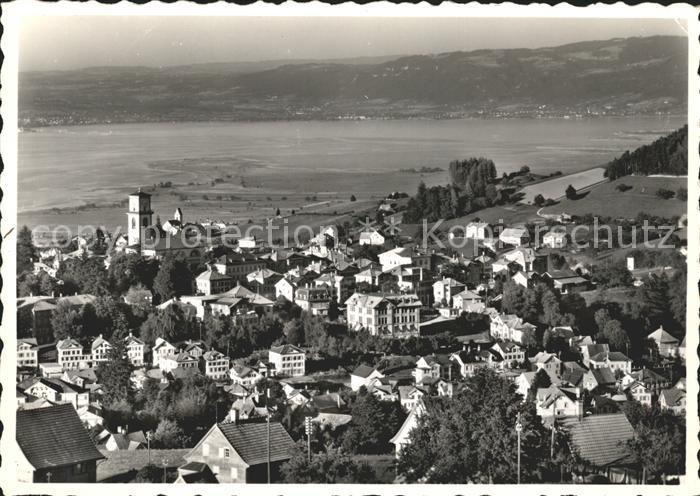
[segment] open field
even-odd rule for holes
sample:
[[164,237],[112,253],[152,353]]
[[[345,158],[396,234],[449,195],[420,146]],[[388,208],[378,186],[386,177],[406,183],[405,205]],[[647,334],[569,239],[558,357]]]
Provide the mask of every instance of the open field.
[[[565,212],[571,215],[583,215],[589,213],[594,215],[609,216],[615,218],[634,218],[641,212],[666,217],[683,215],[687,210],[687,203],[673,198],[666,200],[656,197],[656,192],[659,188],[663,188],[675,191],[679,188],[687,186],[687,178],[681,177],[665,177],[627,176],[617,180],[600,184],[591,189],[585,196],[576,200],[563,199],[556,205],[541,209],[541,214],[557,214]],[[625,192],[620,192],[615,188],[620,184],[629,185],[633,188]]]
[[521,191],[524,195],[522,202],[531,204],[539,193],[546,199],[551,199],[555,200],[565,196],[565,191],[568,185],[572,185],[577,191],[585,190],[597,184],[607,180],[604,176],[605,168],[596,168],[583,171],[534,184],[524,187]]

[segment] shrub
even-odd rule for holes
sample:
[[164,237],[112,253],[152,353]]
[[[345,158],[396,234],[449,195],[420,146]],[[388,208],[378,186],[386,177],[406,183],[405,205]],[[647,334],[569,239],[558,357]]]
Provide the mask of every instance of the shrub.
[[656,192],[656,196],[663,199],[669,199],[675,196],[675,192],[672,191],[664,188],[659,188]]
[[633,188],[631,185],[626,185],[628,184],[621,183],[616,186],[616,190],[622,192],[628,191],[629,190]]

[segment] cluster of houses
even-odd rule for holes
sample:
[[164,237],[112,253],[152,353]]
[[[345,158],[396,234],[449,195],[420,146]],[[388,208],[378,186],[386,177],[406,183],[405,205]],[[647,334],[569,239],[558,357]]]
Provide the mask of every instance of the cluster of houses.
[[[375,364],[358,366],[350,375],[350,388],[357,392],[362,387],[382,401],[398,401],[409,415],[393,440],[398,455],[409,441],[409,432],[426,410],[425,397],[455,395],[464,380],[481,368],[490,368],[512,381],[524,398],[533,398],[538,412],[547,426],[565,425],[579,436],[582,451],[591,442],[589,428],[604,418],[626,436],[630,431],[621,419],[620,404],[631,400],[657,405],[678,415],[685,414],[685,381],[668,379],[662,370],[634,369],[628,356],[564,326],[551,331],[565,337],[578,360],[562,361],[560,356],[542,351],[532,356],[528,353],[537,328],[519,316],[499,311],[500,295],[494,294],[495,277],[512,280],[526,289],[543,282],[561,295],[594,288],[584,268],[553,270],[547,253],[567,248],[566,230],[552,229],[533,245],[528,229],[510,225],[493,238],[491,226],[481,221],[466,225],[462,238],[449,233],[449,250],[423,249],[410,242],[395,247],[396,239],[374,230],[357,232],[355,248],[379,250],[376,260],[353,255],[354,250],[333,225],[323,229],[303,247],[275,249],[255,237],[239,238],[237,248],[211,261],[193,279],[191,293],[158,304],[159,310],[175,305],[190,319],[203,319],[207,314],[229,317],[235,326],[271,314],[280,298],[293,303],[311,315],[337,318],[351,332],[362,330],[376,336],[404,338],[458,330],[464,313],[480,315],[486,327],[480,334],[457,333],[463,349],[421,356],[385,356]],[[133,366],[132,383],[138,389],[149,376],[166,383],[198,373],[209,377],[228,393],[232,404],[224,422],[215,424],[190,452],[178,474],[178,482],[258,482],[266,480],[267,454],[260,448],[267,426],[247,421],[270,414],[266,394],[258,389],[259,380],[269,378],[281,383],[288,410],[313,418],[313,423],[341,427],[352,421],[349,407],[338,392],[316,390],[300,380],[306,375],[307,350],[287,343],[268,349],[267,360],[232,360],[225,351],[210,348],[200,341],[171,342],[159,336],[152,344],[131,333],[124,338],[125,356]],[[63,419],[75,435],[75,424],[101,426],[100,405],[101,389],[94,369],[112,356],[113,343],[101,335],[85,343],[73,338],[38,343],[36,337],[17,340],[17,406],[22,430]],[[182,233],[200,233],[206,226],[185,222],[180,208],[166,223],[153,226],[150,196],[140,191],[129,196],[127,235],[117,241],[117,250],[161,259],[167,253],[183,254],[194,267],[214,245],[184,243]],[[94,451],[95,443],[107,450],[142,449],[144,433],[98,429],[93,439],[78,436],[85,460],[69,459],[63,465],[36,460],[37,441],[30,431],[17,436],[35,480],[95,481],[95,464],[103,454]],[[37,336],[51,335],[51,313],[64,301],[77,310],[96,299],[90,295],[31,296],[18,299],[18,310]],[[283,426],[274,422],[269,425],[274,448],[270,453],[273,477],[288,458],[293,441]],[[649,334],[662,358],[685,358],[685,344],[662,328]],[[45,257],[35,269],[46,270],[62,260],[60,252]],[[543,371],[548,378],[548,387],[534,387]],[[458,280],[443,269],[456,266],[462,271]],[[50,432],[54,427],[43,425],[37,430]]]

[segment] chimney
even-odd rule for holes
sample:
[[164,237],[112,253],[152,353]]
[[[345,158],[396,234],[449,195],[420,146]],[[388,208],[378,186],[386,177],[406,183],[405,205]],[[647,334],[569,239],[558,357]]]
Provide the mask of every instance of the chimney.
[[237,409],[233,409],[232,408],[230,418],[231,416],[231,422],[234,424],[238,423],[239,413]]

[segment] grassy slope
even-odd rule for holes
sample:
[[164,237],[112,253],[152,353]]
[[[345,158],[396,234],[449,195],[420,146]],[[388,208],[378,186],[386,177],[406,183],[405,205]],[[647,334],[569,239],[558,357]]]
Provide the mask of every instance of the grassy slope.
[[[582,215],[588,213],[616,217],[631,218],[642,212],[668,217],[685,213],[687,209],[686,203],[675,199],[664,200],[657,197],[655,193],[660,187],[675,191],[681,187],[687,187],[687,178],[669,178],[638,176],[628,176],[615,181],[603,183],[595,187],[585,196],[577,200],[562,199],[558,204],[542,209],[541,214],[555,214],[564,212],[574,215]],[[623,193],[616,190],[616,186],[622,183],[633,186],[633,188]]]

